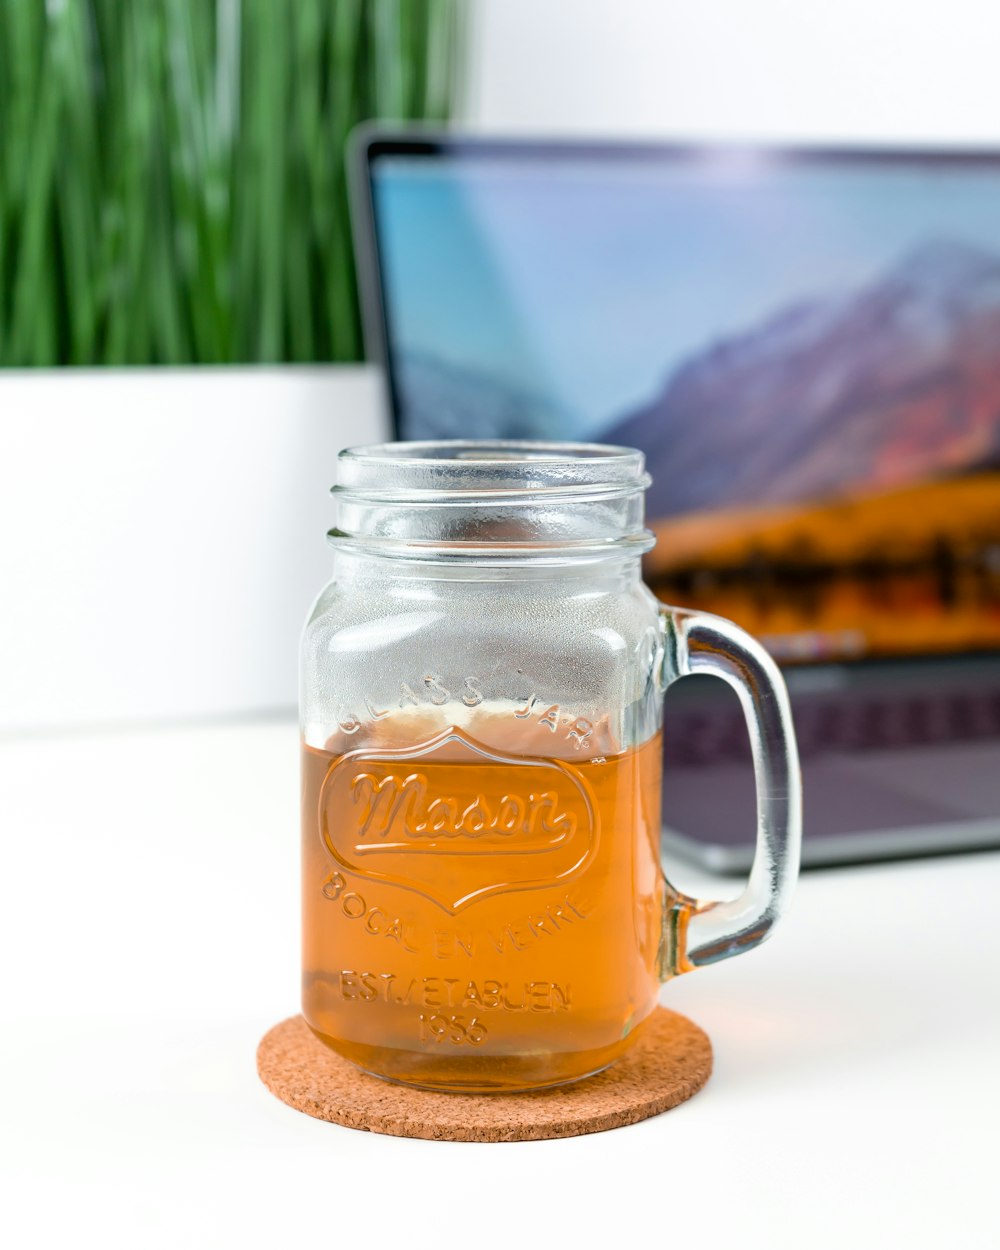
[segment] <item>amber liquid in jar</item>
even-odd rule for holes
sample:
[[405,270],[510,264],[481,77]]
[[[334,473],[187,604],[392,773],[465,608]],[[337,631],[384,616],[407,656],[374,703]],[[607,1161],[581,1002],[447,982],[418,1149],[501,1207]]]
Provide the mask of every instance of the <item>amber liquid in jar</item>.
[[657,1003],[665,888],[659,864],[661,736],[634,749],[589,759],[516,758],[460,729],[448,728],[409,751],[303,749],[303,1011],[319,1039],[369,1072],[426,1087],[456,1090],[515,1090],[562,1083],[596,1072],[620,1056]]

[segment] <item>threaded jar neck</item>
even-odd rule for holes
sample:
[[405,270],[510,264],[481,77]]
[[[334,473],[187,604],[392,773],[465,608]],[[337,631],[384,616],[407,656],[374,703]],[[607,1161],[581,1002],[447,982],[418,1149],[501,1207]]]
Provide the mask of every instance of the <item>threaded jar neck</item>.
[[644,492],[649,483],[641,451],[597,444],[449,440],[432,442],[389,443],[348,449],[338,456],[338,484],[332,489],[337,505],[337,526],[328,534],[333,545],[386,556],[435,562],[520,563],[527,560],[555,563],[639,555],[653,545],[653,537],[644,527]]

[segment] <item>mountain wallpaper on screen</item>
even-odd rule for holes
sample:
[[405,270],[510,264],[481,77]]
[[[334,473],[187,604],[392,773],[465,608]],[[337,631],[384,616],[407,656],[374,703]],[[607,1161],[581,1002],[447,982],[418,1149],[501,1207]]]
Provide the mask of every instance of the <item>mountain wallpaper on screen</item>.
[[791,306],[745,334],[723,340],[682,363],[651,403],[601,433],[603,441],[641,446],[646,452],[653,483],[646,501],[651,518],[707,509],[762,506],[887,491],[934,475],[1000,464],[1000,254],[944,239],[913,250],[879,280],[850,295]]
[[482,373],[478,370],[453,364],[426,353],[410,352],[402,354],[397,363],[397,382],[407,438],[416,440],[442,438],[514,439],[521,438],[560,439],[572,425],[570,416],[556,403],[525,388]]

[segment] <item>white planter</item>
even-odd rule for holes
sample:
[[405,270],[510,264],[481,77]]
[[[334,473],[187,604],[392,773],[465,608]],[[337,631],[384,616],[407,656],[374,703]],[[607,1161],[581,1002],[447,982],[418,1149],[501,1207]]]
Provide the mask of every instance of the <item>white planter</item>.
[[383,438],[387,431],[379,374],[366,367],[0,372],[0,729],[61,726],[240,713],[295,705],[297,637],[310,602],[330,574],[330,554],[324,538],[333,514],[328,492],[341,446]]

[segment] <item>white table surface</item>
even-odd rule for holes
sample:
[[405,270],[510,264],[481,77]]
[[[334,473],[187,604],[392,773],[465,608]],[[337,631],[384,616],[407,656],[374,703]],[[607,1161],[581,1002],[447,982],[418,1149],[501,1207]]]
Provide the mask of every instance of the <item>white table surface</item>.
[[283,721],[0,740],[2,1011],[0,1094],[0,1239],[10,1247],[307,1247],[312,1245],[454,1247],[679,1244],[750,1247],[997,1247],[1000,1238],[1000,853],[807,875],[775,940],[754,953],[671,983],[662,998],[706,1027],[715,1045],[716,1069],[706,1089],[680,1108],[637,1126],[584,1138],[527,1144],[470,1145],[392,1139],[315,1122],[282,1106],[258,1084],[254,1046],[267,1027],[298,1009],[297,736],[292,722]]

